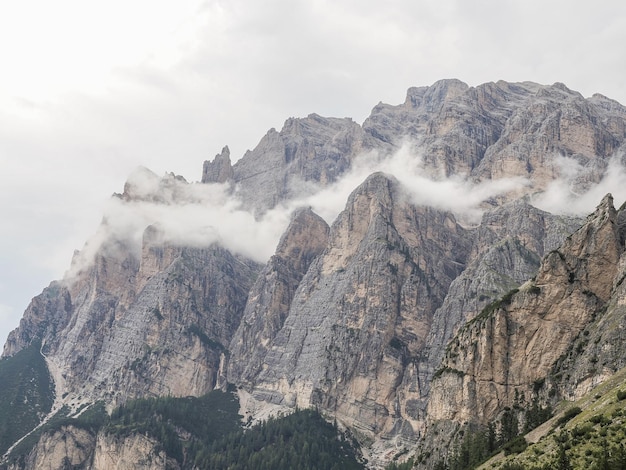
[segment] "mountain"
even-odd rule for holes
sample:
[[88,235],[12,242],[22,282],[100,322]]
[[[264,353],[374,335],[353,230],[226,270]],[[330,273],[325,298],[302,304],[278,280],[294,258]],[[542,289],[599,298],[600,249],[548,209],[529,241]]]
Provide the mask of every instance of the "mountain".
[[[98,232],[76,256],[65,278],[51,283],[29,306],[5,345],[0,370],[14,386],[1,390],[0,431],[19,419],[20,432],[0,433],[7,468],[203,468],[220,439],[194,420],[217,411],[229,416],[234,402],[247,427],[273,417],[289,430],[285,415],[311,408],[337,426],[324,430],[314,416],[307,417],[322,434],[335,433],[338,446],[368,468],[466,466],[455,452],[474,435],[486,438],[483,459],[548,418],[561,400],[578,400],[626,366],[623,347],[626,212],[605,193],[623,191],[626,107],[598,94],[588,99],[560,84],[490,82],[473,88],[457,80],[443,80],[429,87],[411,88],[401,105],[378,104],[363,124],[315,115],[288,119],[281,131],[270,130],[255,148],[233,163],[227,146],[203,167],[200,183],[190,183],[172,173],[160,177],[143,168],[131,175],[121,194],[115,194]],[[169,400],[209,400],[218,389],[233,397],[210,406]],[[199,414],[186,420],[173,412],[178,406]],[[29,364],[29,375],[18,375],[22,363]],[[18,400],[30,405],[17,410],[10,406]],[[289,452],[276,448],[287,466]],[[42,425],[18,442],[39,421]]]

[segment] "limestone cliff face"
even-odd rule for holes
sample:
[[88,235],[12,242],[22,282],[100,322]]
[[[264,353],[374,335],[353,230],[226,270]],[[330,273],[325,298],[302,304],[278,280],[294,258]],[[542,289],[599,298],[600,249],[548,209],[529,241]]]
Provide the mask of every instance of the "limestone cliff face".
[[363,126],[367,133],[392,146],[398,146],[405,140],[415,141],[420,149],[424,149],[423,156],[428,166],[436,170],[442,170],[447,174],[469,173],[482,159],[487,148],[497,141],[506,117],[511,111],[510,103],[518,95],[492,84],[487,84],[475,89],[458,80],[442,80],[429,87],[409,88],[404,104],[394,106],[381,103],[375,107]]
[[255,149],[247,152],[241,159],[234,164],[232,181],[236,186],[236,194],[250,207],[261,212],[275,206],[280,202],[307,193],[311,184],[325,185],[334,181],[350,167],[351,160],[360,153],[373,147],[373,143],[358,124],[349,119],[327,118],[312,114],[303,119],[289,118],[280,132],[272,129],[263,137]]
[[63,329],[67,324],[70,318],[72,309],[71,297],[66,287],[62,283],[54,281],[40,294],[32,299],[21,320],[19,328],[11,332],[4,346],[3,357],[12,356],[29,345],[35,338],[40,336],[42,332],[50,329],[51,335]]
[[[394,177],[372,173],[353,193],[331,227],[309,209],[297,210],[275,253],[264,267],[215,243],[177,243],[163,236],[162,225],[142,226],[143,237],[128,239],[109,229],[115,220],[103,220],[105,238],[88,264],[78,254],[70,278],[52,284],[28,306],[19,328],[10,335],[2,355],[10,356],[39,339],[57,388],[57,406],[68,405],[74,412],[81,404],[103,399],[110,408],[131,398],[164,395],[199,395],[230,382],[238,385],[250,413],[269,407],[316,406],[374,445],[373,466],[386,447],[428,442],[434,423],[488,422],[513,400],[516,393],[573,398],[623,365],[624,297],[626,217],[606,198],[578,232],[583,220],[552,215],[532,207],[533,197],[560,175],[557,155],[576,163],[577,172],[570,186],[579,191],[600,180],[610,160],[617,158],[626,138],[626,108],[599,94],[587,99],[561,85],[497,82],[471,87],[457,80],[443,80],[429,87],[411,88],[401,105],[378,104],[362,126],[350,120],[315,116],[288,120],[280,131],[270,130],[255,148],[233,164],[227,147],[203,168],[201,187],[229,191],[237,206],[259,216],[271,208],[284,207],[341,178],[365,152],[384,160],[406,143],[426,175],[462,176],[472,182],[522,176],[528,181],[519,191],[485,201],[483,218],[477,226],[463,226],[452,213],[414,204]],[[103,435],[90,440],[78,430],[67,428],[67,450],[53,434],[41,439],[27,468],[36,468],[47,453],[78,466],[89,460],[97,468],[149,465],[129,456],[138,449],[160,465],[170,465],[151,442],[118,440]],[[196,197],[182,178],[170,175],[161,178],[141,169],[116,198],[119,203],[170,206]],[[518,286],[519,290],[480,315],[486,306]]]
[[[127,324],[123,319],[117,327],[142,332],[136,337],[134,354],[126,354],[130,370],[119,377],[119,383],[128,383],[128,388],[122,395],[133,396],[133,390],[139,390],[134,396],[171,394],[176,396],[201,395],[213,389],[220,378],[218,374],[224,354],[241,317],[249,289],[258,268],[255,264],[218,247],[211,249],[183,249],[165,271],[161,271],[146,284],[131,313],[132,322],[142,319],[144,325]],[[103,374],[118,372],[117,365],[113,365],[113,370],[103,369]],[[111,345],[111,350],[118,350],[123,340]],[[138,309],[143,315],[137,314]]]
[[106,470],[113,469],[122,470],[130,468],[144,470],[177,470],[181,466],[173,459],[168,457],[161,447],[159,442],[142,434],[135,434],[125,437],[117,437],[109,434],[99,433],[96,442],[93,463],[89,468],[93,470]]
[[[601,95],[585,98],[560,83],[545,85],[530,82],[512,83],[501,81],[471,87],[458,80],[441,80],[430,86],[409,88],[404,104],[396,105],[379,103],[361,126],[348,119],[326,118],[313,114],[301,119],[289,118],[280,131],[270,130],[254,150],[248,152],[232,166],[223,152],[204,165],[203,182],[229,182],[235,184],[237,196],[249,207],[262,212],[288,199],[310,191],[312,185],[325,185],[335,181],[349,170],[356,157],[371,151],[382,156],[389,155],[408,142],[417,156],[423,160],[425,171],[433,175],[467,175],[476,180],[485,180],[516,176],[528,178],[527,192],[541,191],[556,177],[563,176],[556,157],[570,157],[580,165],[581,170],[572,183],[578,192],[599,181],[610,159],[626,140],[626,107]],[[521,196],[516,193],[507,196],[509,200]]]
[[[472,250],[467,268],[453,281],[442,305],[435,313],[427,342],[428,347],[420,359],[420,369],[425,391],[423,398],[427,397],[433,375],[440,366],[446,346],[464,324],[474,318],[486,306],[535,275],[540,265],[541,258],[550,251],[557,248],[567,236],[580,227],[582,221],[576,218],[556,216],[537,209],[529,204],[525,198],[498,208],[485,214],[480,224],[473,232]],[[425,407],[426,400],[422,400],[421,407]]]
[[[265,304],[265,322],[243,320],[241,328],[251,338],[255,329],[262,333],[261,355],[251,356],[233,342],[229,379],[252,393],[249,412],[262,408],[262,403],[287,407],[314,405],[337,417],[342,423],[367,435],[398,437],[414,442],[425,429],[428,419],[427,406],[433,375],[439,367],[445,347],[464,323],[477,315],[484,306],[534,275],[544,254],[557,246],[581,224],[580,220],[552,215],[534,208],[524,199],[486,213],[479,227],[470,230],[461,228],[450,214],[412,205],[393,178],[378,174],[371,177],[353,193],[344,211],[332,226],[327,245],[302,278],[284,318],[278,323],[270,313],[280,311],[256,295],[249,297],[256,310]],[[288,272],[282,264],[270,263],[272,276],[263,278],[264,289],[272,285],[281,271]],[[241,373],[241,365],[246,367],[247,375]]]
[[[565,240],[561,247],[547,254],[535,278],[504,298],[464,327],[450,345],[442,364],[440,375],[433,382],[428,411],[431,420],[450,420],[460,423],[474,421],[485,423],[491,420],[506,406],[511,406],[517,393],[531,398],[539,392],[538,384],[543,384],[563,355],[567,353],[576,339],[606,307],[623,275],[624,232],[618,223],[618,215],[613,206],[611,196],[607,196],[579,230]],[[570,395],[586,391],[577,388],[587,377],[579,377]]]
[[22,468],[26,468],[36,470],[63,470],[69,468],[91,468],[91,464],[93,457],[93,450],[95,446],[95,439],[93,435],[87,431],[73,426],[64,426],[57,431],[44,434],[28,456],[23,466],[16,463],[11,469],[17,470]]
[[250,286],[258,269],[256,264],[236,256],[217,246],[207,249],[201,249],[153,246],[146,240],[142,258],[145,262],[139,266],[134,284],[138,294],[127,304],[115,297],[115,291],[94,292],[99,283],[73,286],[72,293],[75,300],[74,321],[64,330],[61,341],[47,341],[49,361],[71,366],[65,372],[65,388],[98,398],[103,397],[109,402],[123,401],[129,398],[149,395],[199,396],[211,390],[217,385],[220,364],[241,317]]
[[379,104],[362,126],[366,132],[384,142],[396,145],[407,139],[414,141],[429,168],[449,174],[465,173],[480,179],[493,179],[516,176],[529,177],[535,190],[541,189],[560,172],[554,164],[554,156],[559,155],[575,158],[585,169],[577,183],[582,189],[592,180],[597,182],[610,156],[623,144],[626,137],[626,110],[617,103],[600,95],[587,99],[559,83],[547,87],[529,82],[517,83],[497,82],[471,87],[457,80],[443,80],[429,87],[410,88],[404,103],[398,106]]
[[8,467],[12,470],[32,469],[37,470],[64,470],[69,468],[73,469],[94,470],[124,470],[128,469],[153,470],[175,470],[181,467],[174,459],[168,457],[161,447],[159,441],[141,434],[132,434],[123,437],[104,433],[93,434],[87,430],[71,426],[63,426],[59,430],[49,433],[44,433],[36,445],[22,463],[13,463]]
[[276,252],[260,274],[250,293],[243,317],[230,345],[230,359],[228,367],[228,379],[231,383],[252,382],[261,370],[263,360],[272,342],[284,324],[294,297],[297,287],[313,261],[327,245],[329,227],[323,220],[309,209],[303,209],[295,212],[290,225],[280,241]]
[[[623,347],[626,328],[626,286],[623,282],[626,278],[626,252],[624,251],[626,238],[626,212],[622,206],[615,219],[617,234],[622,251],[610,286],[604,286],[603,295],[610,289],[610,297],[607,302],[601,296],[598,300],[602,306],[595,314],[592,320],[574,340],[567,351],[562,355],[554,366],[548,381],[565,399],[576,399],[593,387],[626,365],[626,358]],[[612,269],[606,269],[603,277],[606,282]],[[609,258],[606,262],[611,266],[615,259]]]
[[[607,160],[624,141],[624,127],[608,123],[623,122],[624,117],[623,110],[613,109],[607,113],[602,98],[598,96],[588,100],[559,83],[551,87],[539,88],[533,96],[508,119],[498,142],[489,148],[477,171],[479,175],[493,179],[512,174],[530,174],[538,187],[542,187],[553,178],[558,169],[552,163],[555,154],[573,157],[588,170],[576,183],[579,188],[586,188],[591,181],[597,182],[606,166]],[[608,126],[598,126],[596,122],[606,122]]]
[[317,406],[334,414],[343,422],[360,431],[370,435],[404,429],[409,436],[413,435],[413,427],[402,424],[411,417],[403,409],[408,397],[420,393],[414,361],[425,346],[434,311],[441,305],[451,281],[463,270],[470,247],[465,230],[457,224],[451,214],[413,205],[404,197],[397,181],[382,174],[374,174],[351,195],[345,210],[332,226],[326,248],[313,262],[298,286],[283,326],[270,343],[255,381],[244,383],[256,400],[289,406]]
[[[158,227],[150,226],[145,230],[140,254],[126,242],[111,236],[99,249],[93,261],[70,279],[50,286],[32,304],[25,314],[22,326],[11,334],[4,351],[9,356],[39,338],[57,387],[57,407],[64,403],[74,408],[85,402],[103,399],[111,406],[135,397],[167,395],[181,396],[205,394],[220,383],[222,367],[228,346],[239,324],[248,294],[260,266],[215,244],[203,248],[183,247],[164,242]],[[122,198],[132,200],[164,197],[162,192],[155,195],[135,192],[132,186],[128,186]]]
[[227,146],[223,148],[221,153],[217,155],[213,161],[205,161],[203,166],[202,179],[201,178],[202,183],[223,183],[231,181],[234,175],[230,158],[230,151]]

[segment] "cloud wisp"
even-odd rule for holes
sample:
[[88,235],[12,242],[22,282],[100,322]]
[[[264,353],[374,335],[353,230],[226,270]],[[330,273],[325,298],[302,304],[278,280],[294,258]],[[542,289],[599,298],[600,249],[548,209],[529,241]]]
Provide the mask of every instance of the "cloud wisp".
[[455,176],[434,178],[428,174],[418,153],[414,152],[411,145],[406,144],[390,157],[382,158],[376,153],[364,154],[355,160],[350,171],[332,185],[316,188],[309,183],[303,185],[308,195],[287,201],[258,217],[244,208],[243,203],[234,196],[229,184],[212,184],[188,183],[182,178],[170,174],[160,177],[145,168],[140,168],[131,174],[125,186],[125,193],[112,198],[106,206],[103,221],[98,231],[75,258],[65,278],[71,278],[90,265],[100,250],[120,245],[107,243],[111,241],[120,242],[125,249],[138,255],[141,249],[144,231],[148,226],[157,226],[161,243],[179,246],[206,247],[214,243],[261,263],[266,262],[273,253],[280,238],[289,223],[291,215],[297,208],[309,206],[330,224],[344,208],[349,195],[373,172],[384,172],[397,178],[413,203],[430,206],[455,213],[461,220],[477,223],[483,211],[481,204],[490,198],[523,187],[527,182],[520,178],[511,178],[475,183],[463,176]]
[[626,200],[626,168],[623,163],[623,155],[620,153],[613,156],[609,161],[605,169],[598,174],[598,169],[582,165],[575,159],[563,156],[555,156],[553,163],[560,177],[549,183],[544,192],[533,196],[531,201],[533,205],[548,212],[565,215],[583,216],[591,213],[607,193],[611,193],[618,205]]
[[[161,178],[146,168],[139,168],[128,177],[124,194],[112,198],[106,206],[103,221],[98,231],[75,258],[66,278],[71,278],[90,265],[100,251],[117,245],[109,241],[120,242],[124,249],[139,256],[145,229],[150,226],[158,227],[159,242],[177,246],[204,247],[216,243],[233,252],[263,264],[272,255],[281,236],[288,225],[292,214],[299,207],[310,207],[331,225],[344,208],[350,194],[373,172],[382,172],[396,177],[412,203],[452,212],[462,223],[478,224],[485,209],[485,202],[508,193],[523,190],[531,183],[525,178],[515,177],[475,182],[465,175],[432,175],[411,143],[406,143],[394,154],[385,158],[374,152],[362,155],[355,160],[350,170],[336,182],[324,187],[303,182],[301,196],[285,202],[258,217],[244,208],[244,204],[236,198],[229,184],[209,184],[191,183],[170,173]],[[594,167],[585,167],[572,158],[555,155],[554,163],[560,177],[548,184],[545,191],[534,195],[531,202],[537,207],[552,213],[582,216],[590,213],[607,192],[611,192],[617,201],[626,200],[626,170],[619,155],[610,160],[603,173]],[[572,189],[584,181],[586,190],[577,193]]]
[[259,262],[265,262],[273,253],[277,242],[289,221],[289,213],[282,208],[267,212],[262,218],[256,220],[252,213],[243,209],[240,202],[231,196],[230,187],[226,184],[213,184],[187,183],[183,178],[168,174],[161,178],[143,167],[133,172],[127,181],[124,194],[114,196],[105,207],[103,220],[96,234],[90,238],[81,251],[74,258],[71,269],[65,275],[69,280],[91,264],[101,250],[109,250],[121,243],[125,250],[138,256],[142,246],[144,232],[148,226],[157,226],[159,242],[175,246],[204,247],[217,243],[230,250]]
[[401,184],[406,193],[414,204],[433,207],[441,210],[453,212],[457,218],[467,223],[478,223],[484,211],[483,203],[491,198],[520,189],[529,184],[526,179],[519,177],[506,178],[477,182],[473,181],[466,175],[434,175],[425,165],[419,151],[408,141],[389,158],[381,158],[375,153],[364,154],[355,160],[350,171],[337,182],[316,192],[300,201],[295,201],[291,204],[310,206],[330,224],[343,208],[350,193],[372,173],[381,172],[394,176]]

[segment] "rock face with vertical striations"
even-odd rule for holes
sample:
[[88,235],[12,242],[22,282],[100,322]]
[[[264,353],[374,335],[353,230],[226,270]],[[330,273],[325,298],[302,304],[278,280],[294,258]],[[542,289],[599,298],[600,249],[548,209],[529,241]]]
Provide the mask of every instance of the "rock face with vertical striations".
[[[480,225],[473,232],[473,245],[468,266],[452,283],[443,304],[435,313],[427,342],[428,346],[419,362],[422,382],[426,391],[422,398],[428,397],[433,376],[439,367],[447,345],[457,333],[459,328],[474,318],[488,305],[535,275],[539,267],[542,257],[557,247],[565,237],[580,227],[581,220],[576,218],[556,216],[537,209],[529,204],[527,200],[523,199],[505,205],[484,215]],[[421,406],[422,416],[426,416],[426,399],[414,404]]]
[[230,345],[231,358],[228,369],[228,380],[233,383],[253,383],[260,372],[264,358],[277,333],[281,330],[288,315],[297,288],[312,262],[323,250],[327,243],[329,226],[310,209],[301,209],[295,213],[289,226],[281,239],[276,251],[260,274],[251,290],[242,319]]
[[202,183],[223,183],[231,181],[233,178],[233,171],[230,158],[230,151],[227,145],[225,146],[220,154],[216,155],[213,161],[205,161],[203,166],[202,179],[201,178]]
[[254,150],[248,152],[232,166],[232,174],[225,161],[224,151],[204,167],[203,182],[229,181],[236,186],[237,196],[260,213],[289,199],[333,182],[350,169],[355,159],[364,154],[390,155],[408,143],[414,153],[423,160],[425,171],[432,175],[466,175],[475,180],[521,177],[528,178],[530,191],[540,191],[563,172],[561,157],[571,158],[570,167],[577,165],[576,175],[570,175],[574,189],[580,191],[599,181],[609,162],[626,139],[626,109],[617,102],[598,94],[588,99],[560,83],[547,86],[529,82],[513,83],[498,81],[471,87],[458,80],[441,80],[431,86],[409,88],[404,103],[397,105],[378,103],[361,127],[350,119],[327,118],[312,114],[305,118],[289,118],[280,131],[269,130]]
[[[139,253],[125,242],[115,238],[108,238],[99,249],[92,263],[80,269],[73,278],[50,286],[35,300],[25,315],[21,328],[11,334],[5,346],[5,355],[10,355],[36,340],[43,342],[42,350],[54,374],[57,387],[57,402],[77,406],[86,401],[104,399],[110,406],[136,397],[168,395],[178,396],[201,395],[213,389],[220,380],[220,368],[233,335],[239,325],[249,291],[260,266],[254,262],[214,244],[204,248],[177,246],[164,241],[160,229],[153,225],[145,229]],[[121,198],[128,201],[153,200],[157,197],[141,194],[128,185]],[[168,177],[164,181],[166,189],[175,187]]]
[[[433,455],[420,461],[421,468],[432,468],[464,429],[492,424],[522,396],[546,406],[580,396],[626,365],[623,342],[626,325],[626,211],[616,210],[609,195],[585,221],[577,195],[598,194],[624,171],[622,151],[626,137],[626,107],[599,94],[587,99],[563,85],[496,82],[473,87],[457,80],[442,80],[430,86],[410,88],[403,104],[377,104],[363,124],[315,115],[288,119],[280,131],[270,130],[255,147],[233,163],[228,146],[203,166],[201,183],[190,183],[170,173],[160,178],[144,168],[133,173],[94,237],[76,257],[66,279],[51,283],[27,308],[19,327],[9,335],[3,355],[8,360],[30,345],[39,344],[57,390],[53,413],[60,409],[72,416],[99,400],[110,410],[134,398],[199,395],[235,385],[245,417],[258,420],[277,410],[314,407],[352,433],[361,444],[370,468],[381,468],[398,455]],[[64,468],[184,468],[154,437],[132,432],[122,436],[64,426],[43,432],[26,456],[10,468]],[[248,233],[276,248],[272,257],[257,254]],[[559,193],[567,193],[569,204],[563,211],[551,213]],[[220,233],[235,213],[239,230]],[[269,225],[278,234],[273,238],[255,229]],[[339,189],[353,181],[348,200]],[[152,220],[153,214],[168,214],[168,220]],[[465,198],[475,202],[469,215]]]
[[412,205],[395,179],[383,174],[373,174],[351,196],[345,209],[332,226],[326,248],[312,264],[300,283],[283,326],[270,344],[255,381],[248,385],[254,398],[276,404],[305,407],[314,405],[333,413],[342,421],[368,434],[390,433],[397,427],[412,435],[411,427],[402,424],[408,418],[401,409],[407,397],[419,392],[414,360],[424,348],[434,312],[442,303],[450,283],[464,269],[470,246],[466,231],[457,224],[452,214]]
[[261,212],[273,207],[283,201],[310,193],[316,185],[326,185],[335,181],[350,168],[351,162],[357,155],[374,147],[377,143],[367,135],[359,125],[350,119],[324,118],[314,113],[305,118],[289,118],[279,133],[273,128],[263,137],[255,149],[247,152],[241,159],[234,164],[232,181],[236,186],[236,194],[249,207]]
[[[602,368],[589,368],[589,362],[584,353],[585,345],[578,347],[583,331],[612,335],[612,328],[601,328],[608,318],[622,318],[620,280],[624,278],[624,258],[626,231],[618,222],[624,216],[617,213],[610,195],[604,198],[593,214],[588,217],[584,225],[565,240],[562,245],[545,256],[536,276],[481,312],[477,317],[462,327],[456,337],[449,345],[439,371],[433,382],[428,408],[429,419],[433,421],[451,421],[458,424],[472,422],[486,425],[522,396],[545,399],[548,393],[570,399],[582,396],[609,374],[621,367],[623,360],[604,360]],[[569,369],[576,370],[585,367],[586,371],[562,380],[557,379],[559,371]],[[572,364],[572,354],[576,348],[580,364]]]
[[93,435],[86,430],[77,428],[73,426],[64,426],[55,432],[44,434],[37,444],[33,449],[25,463],[26,468],[40,469],[89,468],[93,457],[94,450],[96,443]]

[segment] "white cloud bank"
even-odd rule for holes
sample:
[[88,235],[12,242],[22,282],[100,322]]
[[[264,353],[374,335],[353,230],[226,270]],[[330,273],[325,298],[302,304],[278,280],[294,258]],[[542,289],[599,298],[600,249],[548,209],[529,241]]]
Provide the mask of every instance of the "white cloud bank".
[[478,223],[483,212],[482,203],[493,197],[517,190],[529,183],[523,178],[505,178],[480,182],[474,182],[465,175],[460,174],[450,176],[434,175],[426,168],[418,150],[416,151],[410,143],[405,143],[398,151],[389,158],[381,159],[375,154],[368,154],[356,159],[350,171],[337,182],[298,202],[299,205],[309,205],[330,224],[344,207],[349,194],[371,174],[375,172],[383,172],[394,176],[403,186],[413,203],[452,212],[461,220],[471,223]]
[[[406,143],[393,156],[382,158],[374,152],[362,155],[354,161],[350,170],[336,182],[326,187],[316,186],[311,182],[302,184],[302,192],[308,194],[285,202],[258,217],[244,208],[228,184],[189,184],[183,178],[168,174],[161,178],[149,170],[141,167],[131,174],[125,188],[126,197],[113,197],[106,206],[103,221],[97,233],[88,241],[66,276],[70,278],[89,265],[102,247],[111,247],[110,240],[120,241],[130,252],[139,253],[145,229],[150,226],[158,226],[159,242],[178,246],[205,247],[217,243],[235,253],[243,255],[260,263],[266,262],[273,253],[279,240],[289,223],[292,213],[299,207],[309,207],[331,224],[344,208],[350,194],[373,172],[383,172],[393,176],[398,180],[413,203],[452,212],[462,223],[477,224],[484,211],[485,201],[515,191],[524,190],[530,183],[526,178],[516,177],[476,182],[463,175],[434,175],[426,168],[420,155],[410,143]],[[618,203],[626,199],[626,170],[619,155],[610,160],[604,171],[583,166],[574,159],[556,155],[553,161],[559,177],[548,185],[545,191],[533,196],[531,202],[538,208],[557,214],[583,216],[591,213],[606,193],[611,192]],[[582,181],[586,190],[577,194],[572,188],[580,186]]]
[[90,264],[103,247],[108,250],[111,245],[108,241],[119,241],[131,252],[138,254],[141,248],[144,231],[150,225],[158,228],[159,242],[176,246],[207,247],[214,243],[259,262],[265,262],[273,253],[277,242],[289,221],[289,212],[282,208],[267,212],[262,218],[256,219],[252,213],[243,209],[240,202],[231,196],[229,186],[225,184],[191,184],[169,173],[162,178],[144,168],[140,168],[129,177],[126,187],[131,198],[126,200],[120,196],[112,198],[106,206],[103,221],[97,232],[73,261],[71,270],[66,273],[66,278],[72,277]]
[[481,204],[487,199],[522,187],[527,182],[521,178],[511,178],[475,183],[462,176],[434,178],[428,175],[421,158],[406,144],[391,157],[383,159],[373,153],[356,158],[351,170],[335,183],[326,187],[316,187],[309,184],[305,185],[310,195],[288,201],[258,217],[243,208],[242,202],[235,198],[228,184],[189,184],[183,179],[170,174],[161,178],[145,168],[138,169],[127,179],[126,192],[131,198],[113,197],[106,206],[103,222],[96,235],[89,240],[67,274],[70,278],[91,262],[107,240],[118,240],[137,254],[140,250],[144,231],[150,225],[158,226],[161,242],[181,246],[205,247],[217,243],[230,250],[262,263],[272,255],[281,236],[287,227],[292,213],[296,208],[309,206],[330,224],[344,208],[349,195],[371,174],[380,171],[394,176],[399,180],[414,203],[451,211],[464,220],[477,222],[482,214]]

